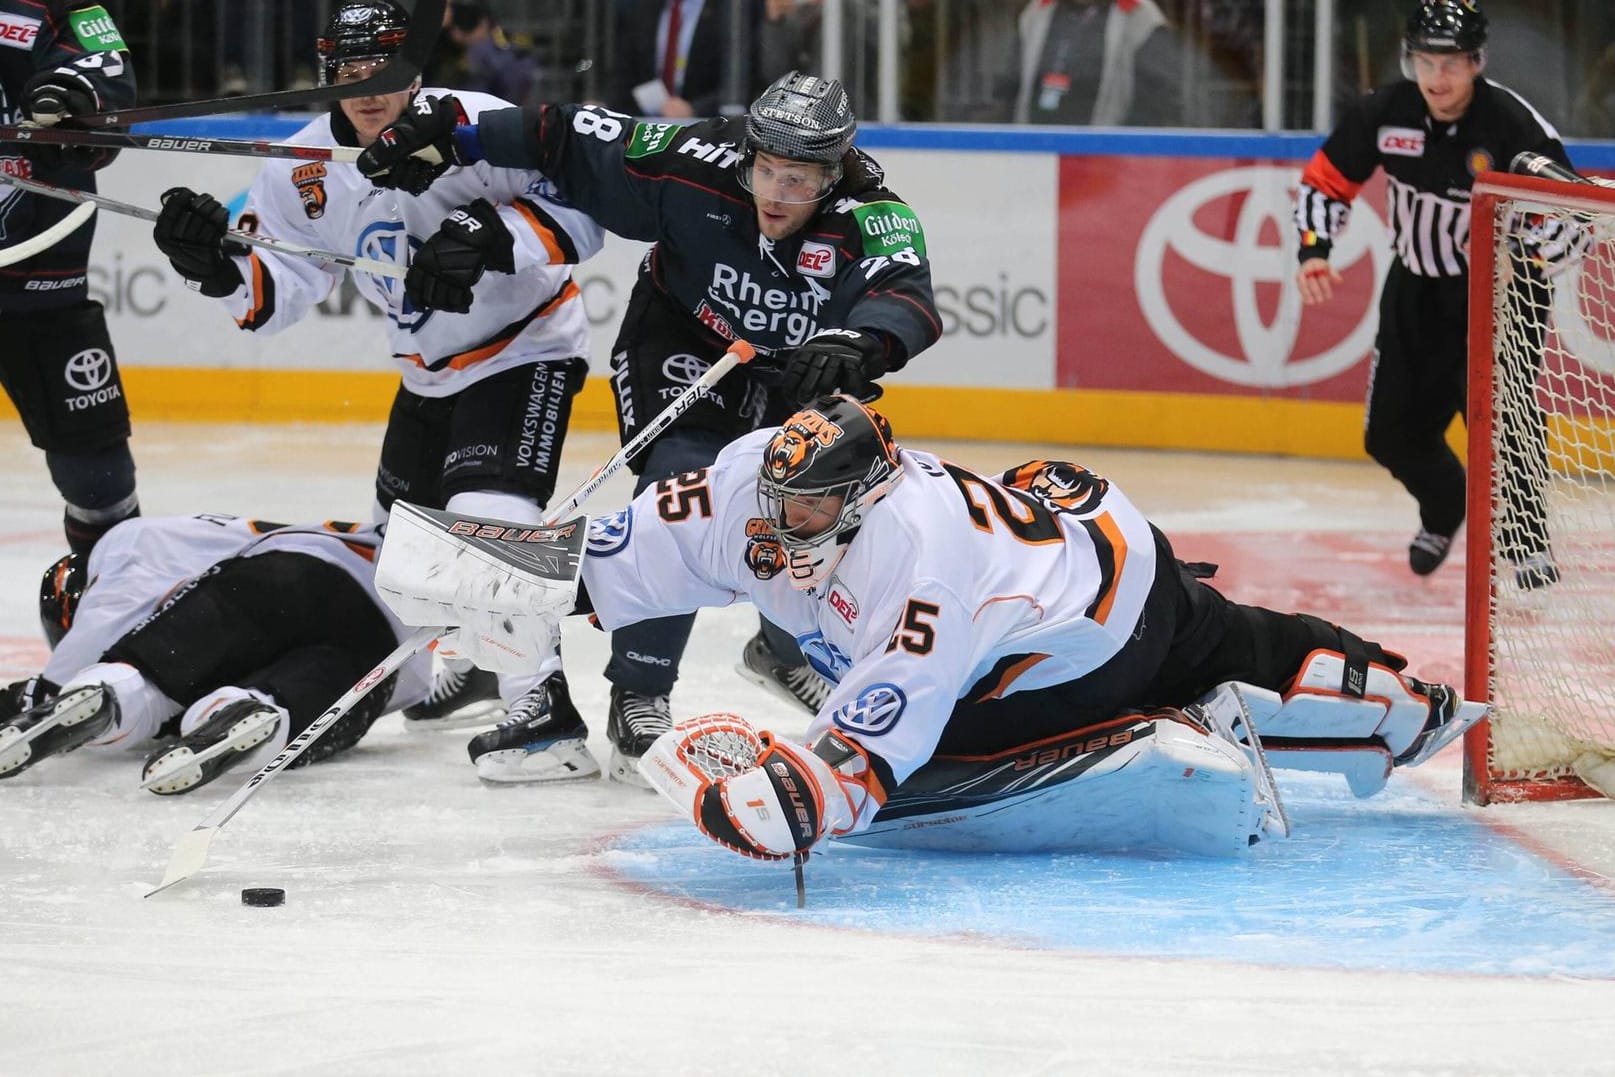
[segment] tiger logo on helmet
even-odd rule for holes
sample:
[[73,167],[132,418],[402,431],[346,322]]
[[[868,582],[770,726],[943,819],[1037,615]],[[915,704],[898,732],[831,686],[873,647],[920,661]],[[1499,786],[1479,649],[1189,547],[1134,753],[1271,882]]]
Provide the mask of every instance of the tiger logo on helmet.
[[1090,513],[1098,508],[1109,489],[1108,481],[1085,468],[1067,461],[1030,461],[1004,474],[1001,480],[1004,485],[1027,492],[1053,511],[1081,515]]
[[843,435],[843,428],[826,419],[820,412],[809,410],[793,414],[770,440],[764,452],[763,467],[769,478],[777,482],[785,482],[809,470],[821,447],[828,447]]

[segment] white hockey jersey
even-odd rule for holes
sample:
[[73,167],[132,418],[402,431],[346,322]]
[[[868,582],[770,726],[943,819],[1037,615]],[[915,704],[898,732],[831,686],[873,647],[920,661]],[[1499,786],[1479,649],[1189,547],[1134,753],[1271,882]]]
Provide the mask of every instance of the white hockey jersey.
[[784,553],[757,504],[756,479],[763,450],[774,431],[761,429],[727,446],[710,468],[666,480],[642,492],[626,511],[593,521],[582,575],[599,621],[608,630],[642,620],[750,599],[764,616],[793,634],[812,665],[836,685],[809,728],[810,743],[832,728],[887,764],[899,784],[932,756],[957,701],[993,698],[1062,683],[1092,672],[1118,652],[1134,632],[1155,577],[1156,547],[1148,520],[1106,481],[1076,466],[1037,461],[1015,471],[1011,486],[918,451],[900,450],[904,474],[891,493],[871,511],[834,572],[813,593],[796,590],[784,570]]
[[[479,164],[450,170],[420,196],[375,187],[354,165],[274,159],[264,165],[252,187],[239,226],[245,230],[325,249],[407,266],[411,256],[458,207],[482,197],[494,205],[514,238],[514,275],[490,271],[475,285],[472,309],[466,314],[416,309],[406,298],[402,281],[354,271],[357,290],[386,317],[392,356],[409,391],[428,397],[445,397],[506,368],[530,362],[588,356],[588,322],[570,267],[599,251],[604,235],[592,219],[559,200],[542,174]],[[223,301],[242,328],[272,333],[299,320],[337,286],[344,268],[256,248],[235,260],[245,283]],[[314,120],[287,141],[295,145],[337,146],[329,115]],[[456,92],[455,96],[471,119],[483,109],[510,107],[506,102],[486,94]],[[437,98],[450,91],[429,88],[420,92]]]
[[[289,526],[222,514],[205,513],[192,516],[137,517],[117,525],[97,542],[86,564],[86,585],[70,627],[51,655],[42,675],[59,685],[100,659],[106,650],[123,635],[150,616],[182,586],[222,560],[274,551],[305,553],[340,567],[362,585],[401,642],[412,630],[402,625],[374,591],[375,557],[381,540],[375,526],[328,523]],[[399,706],[422,698],[430,681],[430,655],[423,652],[402,669],[392,701]]]

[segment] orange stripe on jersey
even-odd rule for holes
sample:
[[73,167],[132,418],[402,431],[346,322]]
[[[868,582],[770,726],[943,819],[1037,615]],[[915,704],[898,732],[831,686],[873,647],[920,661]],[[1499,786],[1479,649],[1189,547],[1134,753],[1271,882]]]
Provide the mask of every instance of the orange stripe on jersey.
[[933,758],[973,762],[992,762],[1039,750],[1046,746],[1073,738],[1090,739],[1097,735],[1109,733],[1123,727],[1149,720],[1150,716],[1134,712],[1078,729],[1057,734],[986,755],[973,755],[937,754]]
[[350,551],[369,562],[373,562],[376,557],[376,548],[356,542],[343,540],[343,545],[347,547]]
[[536,311],[531,318],[524,319],[517,330],[480,347],[454,355],[444,362],[430,367],[419,353],[395,354],[395,358],[401,359],[425,369],[464,369],[496,355],[516,339],[531,321],[548,315],[564,303],[578,298],[581,293],[575,282],[569,279],[560,292]]
[[529,208],[517,201],[511,205],[532,229],[546,250],[551,265],[561,265],[567,263],[567,256],[556,238],[554,231],[550,228]]
[[248,283],[251,292],[252,306],[244,317],[237,320],[239,327],[246,328],[256,326],[263,312],[266,293],[264,282],[264,267],[256,252],[249,252],[249,262],[251,270],[251,279]]
[[975,697],[975,703],[1004,696],[1013,682],[1036,665],[1050,657],[1046,654],[1032,654],[1004,670],[998,681],[991,690]]
[[1301,182],[1336,200],[1349,203],[1353,200],[1361,187],[1361,183],[1351,181],[1345,177],[1320,148],[1309,161],[1301,177]]
[[[1105,624],[1115,602],[1127,555],[1127,547],[1125,539],[1111,514],[1102,513],[1091,521],[1090,536],[1095,538],[1096,552],[1100,553],[1101,571],[1105,571],[1108,552],[1109,572],[1102,577],[1099,595],[1094,605],[1090,609],[1089,616],[1100,625]],[[1100,550],[1099,535],[1108,545],[1108,550]]]

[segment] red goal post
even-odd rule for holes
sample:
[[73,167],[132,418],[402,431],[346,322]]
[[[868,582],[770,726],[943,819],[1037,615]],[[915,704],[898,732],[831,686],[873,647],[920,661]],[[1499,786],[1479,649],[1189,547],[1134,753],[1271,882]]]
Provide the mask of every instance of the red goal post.
[[1492,704],[1491,718],[1466,735],[1464,797],[1470,803],[1558,800],[1615,794],[1615,188],[1488,171],[1476,178],[1471,205],[1468,407],[1469,464],[1464,696]]

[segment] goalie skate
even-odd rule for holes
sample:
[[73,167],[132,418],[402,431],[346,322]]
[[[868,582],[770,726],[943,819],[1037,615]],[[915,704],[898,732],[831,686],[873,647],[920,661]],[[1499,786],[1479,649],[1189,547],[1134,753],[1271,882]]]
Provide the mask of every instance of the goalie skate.
[[256,699],[237,699],[222,706],[174,746],[162,748],[149,756],[143,770],[141,787],[159,795],[181,794],[206,785],[270,739],[285,716],[283,712]]
[[0,778],[11,777],[47,757],[72,751],[105,732],[117,722],[118,708],[116,697],[101,684],[90,684],[65,692],[54,700],[21,714],[0,727]]
[[507,718],[493,729],[475,736],[468,744],[468,753],[481,780],[498,784],[584,779],[600,774],[600,766],[587,747],[588,728],[570,699],[563,674],[555,674],[526,693],[511,706]]

